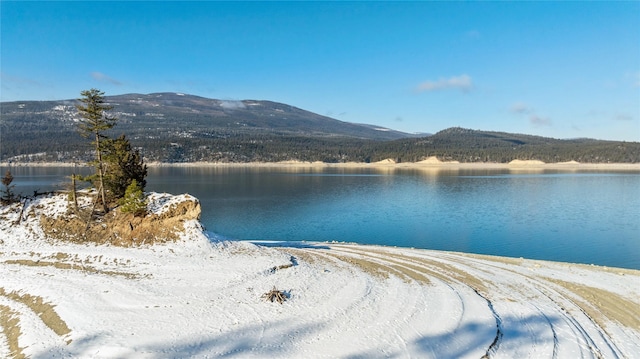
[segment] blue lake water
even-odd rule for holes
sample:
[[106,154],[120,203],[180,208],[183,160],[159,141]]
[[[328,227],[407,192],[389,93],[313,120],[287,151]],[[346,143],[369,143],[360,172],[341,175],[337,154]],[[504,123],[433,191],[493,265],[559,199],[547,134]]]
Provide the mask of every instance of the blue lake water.
[[[640,269],[640,172],[589,172],[486,170],[303,168],[185,167],[150,168],[147,190],[174,193],[189,193],[201,199],[203,209],[202,222],[208,230],[231,239],[302,241],[341,241],[433,249],[593,264]],[[46,191],[46,185],[64,179],[71,169],[27,169],[14,168],[17,189],[29,193],[36,187]]]

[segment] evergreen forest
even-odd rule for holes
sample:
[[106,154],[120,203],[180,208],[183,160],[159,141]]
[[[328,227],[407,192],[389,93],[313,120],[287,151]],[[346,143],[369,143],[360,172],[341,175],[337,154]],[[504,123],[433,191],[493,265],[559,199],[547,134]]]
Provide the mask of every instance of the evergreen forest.
[[[374,162],[390,158],[398,162],[416,162],[435,155],[443,161],[506,163],[515,160],[540,160],[548,163],[574,161],[585,163],[640,163],[640,143],[586,139],[558,139],[522,134],[476,130],[452,127],[433,134],[408,134],[374,126],[348,123],[311,113],[288,105],[265,101],[246,100],[231,103],[198,97],[163,93],[146,95],[133,94],[105,97],[111,115],[118,119],[117,125],[104,131],[104,135],[114,139],[125,133],[132,150],[138,151],[145,161],[174,163],[202,161],[227,163],[297,161],[319,161],[329,163],[352,162]],[[2,103],[0,129],[0,162],[90,162],[93,158],[91,145],[78,134],[77,100],[61,101],[30,101]]]

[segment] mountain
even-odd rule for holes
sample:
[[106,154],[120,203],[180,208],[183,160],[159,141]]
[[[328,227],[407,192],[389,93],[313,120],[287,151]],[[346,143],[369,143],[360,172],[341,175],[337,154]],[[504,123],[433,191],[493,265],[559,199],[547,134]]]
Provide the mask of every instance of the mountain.
[[[120,120],[108,135],[116,137],[124,132],[148,161],[177,162],[209,161],[214,162],[274,162],[290,160],[334,162],[373,162],[389,158],[402,162],[415,162],[431,156],[462,162],[491,162],[504,163],[516,159],[535,159],[547,162],[561,162],[574,160],[580,162],[640,162],[640,143],[583,139],[563,140],[520,134],[474,130],[453,127],[434,134],[413,135],[371,125],[344,122],[281,103],[253,100],[233,101],[212,99],[177,93],[155,93],[146,95],[132,94],[106,97],[107,102],[114,107],[111,113]],[[0,161],[86,161],[92,158],[89,141],[81,137],[77,130],[78,115],[75,107],[77,100],[60,101],[21,101],[0,103]]]
[[[156,131],[174,131],[178,129],[194,133],[202,130],[233,133],[250,133],[254,131],[268,131],[274,133],[291,135],[336,136],[343,136],[368,139],[389,140],[407,137],[411,135],[381,127],[344,122],[277,102],[250,100],[236,101],[211,99],[177,93],[155,93],[146,95],[138,94],[129,94],[105,97],[106,102],[115,108],[110,112],[119,119],[118,126],[129,131],[143,127],[157,127]],[[23,101],[2,103],[2,118],[8,125],[15,121],[46,119],[63,125],[72,124],[79,118],[75,109],[76,100],[65,100],[61,101]]]
[[[588,163],[640,163],[640,143],[636,142],[614,141],[607,141],[591,139],[557,139],[523,134],[465,129],[457,127],[451,127],[426,138],[401,139],[382,143],[376,147],[376,152],[382,154],[395,154],[400,156],[396,160],[412,162],[419,161],[427,154],[446,161],[507,163],[515,159],[524,160],[539,160],[550,163],[573,161]],[[373,154],[377,158],[381,156]]]
[[[133,143],[143,147],[158,147],[158,140],[168,146],[182,143],[186,139],[220,139],[274,136],[278,137],[349,138],[363,140],[390,140],[410,137],[410,134],[376,126],[344,122],[277,102],[252,100],[234,101],[212,99],[177,93],[154,93],[150,94],[129,94],[105,97],[106,102],[113,106],[112,114],[119,119],[117,126],[112,130],[112,135],[126,133]],[[85,140],[78,135],[76,125],[79,118],[75,107],[77,100],[57,101],[27,101],[5,102],[1,104],[1,118],[0,137],[2,144],[0,160],[6,160],[16,156],[41,153],[61,152],[53,160],[83,155]]]

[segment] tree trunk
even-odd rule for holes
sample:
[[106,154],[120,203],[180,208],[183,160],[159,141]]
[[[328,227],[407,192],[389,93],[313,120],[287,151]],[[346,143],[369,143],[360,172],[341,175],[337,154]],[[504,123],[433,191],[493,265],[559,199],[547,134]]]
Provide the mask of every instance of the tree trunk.
[[76,180],[75,169],[74,172],[72,175],[72,187],[71,191],[72,195],[72,199],[74,203],[74,209],[77,214],[78,210],[78,204],[77,197],[76,184]]
[[103,165],[101,153],[100,148],[99,135],[96,131],[95,135],[96,139],[96,153],[98,161],[98,172],[100,188],[100,192],[101,198],[103,205],[103,212],[106,214],[108,211],[108,207],[106,202],[105,189],[103,181]]

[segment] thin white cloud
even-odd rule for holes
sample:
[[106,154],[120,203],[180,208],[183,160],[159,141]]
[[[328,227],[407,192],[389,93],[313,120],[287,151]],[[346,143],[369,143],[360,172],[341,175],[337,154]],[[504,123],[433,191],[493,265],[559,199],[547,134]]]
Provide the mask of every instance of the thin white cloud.
[[[624,75],[624,85],[627,86],[632,85],[630,86],[636,87],[640,87],[640,71],[634,71],[630,72],[626,72]],[[614,83],[609,87],[615,87],[616,82],[612,82]]]
[[39,86],[41,84],[36,81],[32,79],[23,77],[9,75],[3,72],[0,72],[0,80],[2,80],[2,83],[11,83],[21,85],[35,85]]
[[534,112],[534,110],[530,107],[524,103],[520,102],[516,102],[518,103],[514,103],[510,108],[511,113],[521,114],[530,114]]
[[25,100],[29,97],[33,96],[34,93],[45,92],[49,98],[53,98],[50,92],[55,92],[55,85],[53,84],[49,85],[42,83],[30,78],[12,75],[5,72],[0,72],[0,101],[12,101]]
[[467,92],[471,90],[473,86],[472,78],[464,73],[463,75],[455,76],[448,78],[442,78],[436,81],[426,81],[418,85],[416,90],[419,92],[427,92],[443,90],[460,90],[464,92]]
[[523,117],[528,116],[529,123],[535,127],[547,127],[552,126],[552,121],[547,117],[543,117],[538,115],[534,109],[528,105],[522,102],[515,102],[510,108],[510,112]]
[[551,126],[552,124],[550,119],[541,117],[534,114],[530,116],[529,120],[532,125],[536,127],[544,127]]
[[119,86],[122,85],[122,82],[107,75],[103,73],[99,72],[91,72],[91,77],[96,80],[98,81],[111,83],[111,84]]
[[633,120],[633,116],[629,115],[630,114],[618,113],[620,114],[616,114],[614,118],[617,121],[631,121]]

